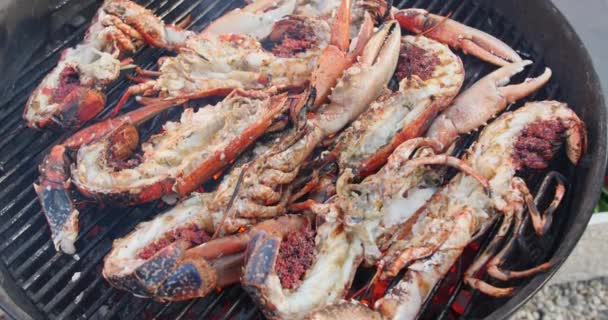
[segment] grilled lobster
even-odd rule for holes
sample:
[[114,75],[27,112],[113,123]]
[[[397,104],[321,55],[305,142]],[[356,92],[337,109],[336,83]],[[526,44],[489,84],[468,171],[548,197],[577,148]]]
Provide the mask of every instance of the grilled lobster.
[[[62,129],[76,128],[93,118],[103,110],[106,101],[104,89],[117,79],[122,68],[130,66],[130,60],[119,60],[142,47],[144,43],[156,47],[173,50],[185,44],[186,40],[192,33],[172,25],[166,25],[150,11],[129,0],[107,0],[98,11],[82,42],[74,48],[67,49],[63,52],[57,65],[42,81],[27,101],[23,116],[29,127],[39,129],[50,127]],[[112,111],[114,115],[120,110],[116,109]]]
[[[74,253],[74,243],[78,230],[78,212],[71,201],[70,184],[74,184],[83,195],[101,200],[107,200],[127,205],[148,202],[171,193],[185,196],[226,166],[265,132],[288,107],[286,94],[275,94],[272,90],[267,92],[250,92],[236,91],[216,105],[203,108],[195,112],[191,109],[185,109],[180,121],[166,123],[163,132],[155,136],[142,147],[143,153],[139,160],[128,160],[137,149],[139,142],[139,135],[135,126],[173,105],[185,101],[172,101],[144,107],[114,119],[109,119],[80,131],[63,143],[54,147],[40,166],[40,177],[36,189],[44,212],[50,225],[56,249],[68,253]],[[75,163],[71,164],[66,149],[76,153]]]

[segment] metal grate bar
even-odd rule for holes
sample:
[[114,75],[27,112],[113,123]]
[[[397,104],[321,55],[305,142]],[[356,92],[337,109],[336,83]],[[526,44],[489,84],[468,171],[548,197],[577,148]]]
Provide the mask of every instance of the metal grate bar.
[[141,314],[143,310],[147,309],[151,304],[152,306],[153,301],[149,300],[145,300],[147,301],[141,303],[137,308],[138,309],[133,310],[133,312],[127,315],[125,315],[124,319],[127,319],[132,320],[141,318]]
[[233,317],[233,313],[236,313],[243,301],[247,300],[248,296],[244,293],[240,294],[238,299],[236,300],[225,314],[223,318],[221,319],[226,320],[230,319]]
[[[39,243],[40,241],[39,240],[43,239],[43,235],[45,235],[44,239],[48,237],[48,233],[47,235],[46,232],[42,231],[43,232],[39,231],[37,233],[32,236],[31,236],[24,242],[23,247],[31,247],[35,244]],[[24,251],[16,251],[6,259],[6,263],[7,265],[11,265],[21,256],[27,252]],[[40,229],[44,229],[44,227]]]
[[15,197],[13,201],[9,202],[5,207],[0,210],[0,218],[6,215],[10,215],[10,211],[22,200],[27,197],[29,200],[30,199],[29,203],[23,207],[19,209],[19,212],[15,215],[8,219],[8,223],[4,224],[0,227],[0,235],[4,233],[8,228],[21,218],[27,209],[36,202],[36,198],[31,196],[31,193],[28,198],[28,192],[29,193],[33,192],[33,186],[24,189]]
[[[10,181],[14,179],[4,179],[7,178],[12,178],[12,174],[22,172],[25,170],[36,169],[38,164],[44,155],[48,154],[49,149],[50,151],[50,146],[48,147],[43,147],[34,151],[30,153],[26,153],[22,158],[21,156],[16,164],[12,164],[12,168],[11,172],[7,172],[5,176],[0,179],[0,184],[4,180]],[[24,165],[28,165],[28,169],[23,169]],[[3,164],[4,167],[11,163],[9,162]]]
[[[15,122],[20,123],[21,117],[15,117],[15,113],[21,114],[22,110],[20,108],[24,106],[29,96],[27,95],[23,95],[15,98],[17,100],[11,104],[9,100],[6,104],[2,104],[0,118],[5,124],[3,127],[1,132],[4,133],[8,131],[8,127],[12,127]],[[34,88],[27,88],[31,89],[27,91],[29,95],[30,90],[33,90]]]
[[[91,230],[100,220],[104,218],[103,216],[98,216],[89,223],[85,225],[81,228],[81,232],[79,237],[77,241],[88,234]],[[22,263],[18,271],[23,270],[33,263],[39,255],[35,254]],[[46,243],[37,250],[37,253],[41,252],[53,247],[51,240],[47,238]],[[15,251],[22,252],[30,252],[34,249],[27,246],[22,246]],[[57,259],[63,258],[63,255],[53,252]],[[49,234],[46,228],[38,231],[38,233],[44,233]],[[38,213],[37,216],[43,215],[39,208],[36,208]],[[17,272],[17,274],[21,275],[21,272]],[[53,263],[50,260],[49,263]],[[85,211],[82,215],[84,216]]]
[[26,223],[7,239],[9,241],[6,241],[0,245],[0,251],[4,251],[9,247],[15,244],[15,241],[18,239],[25,233],[33,226],[39,225],[41,221],[39,221],[40,216],[34,215],[28,219]]
[[[19,138],[19,142],[20,142],[17,147],[13,148],[2,157],[4,158],[13,159],[20,153],[24,150],[27,149],[31,148],[34,141],[38,141],[39,140],[37,136],[39,134],[33,134],[35,135],[31,135],[28,137],[23,137]],[[48,136],[48,134],[45,135]],[[37,144],[39,143],[34,143]]]
[[[7,140],[19,133],[26,127],[25,123],[21,121],[21,117],[13,117],[6,119],[0,132],[3,136],[2,144],[5,145]],[[21,97],[23,98],[6,109],[10,109],[10,114],[20,113],[21,109],[20,108],[24,107],[27,97]]]
[[[59,302],[71,292],[75,287],[80,285],[80,283],[94,268],[98,267],[98,261],[92,261],[90,260],[82,270],[75,272],[80,272],[81,276],[79,280],[75,281],[71,281],[66,285],[58,292],[53,292],[54,295],[52,299],[44,306],[44,310],[48,312],[54,308],[57,304]],[[45,294],[44,287],[38,292],[41,296]],[[102,279],[103,277],[97,275],[96,279]],[[91,284],[85,291],[95,285]],[[72,270],[64,269],[66,273]],[[76,263],[74,263],[74,267],[76,267]]]
[[[72,259],[69,263],[56,272],[52,280],[46,283],[33,297],[34,300],[39,300],[41,296],[46,295],[48,292],[53,290],[53,286],[69,271],[71,271],[78,262],[78,260]],[[86,247],[79,250],[80,259],[88,258],[87,255],[95,250],[98,246],[115,227],[125,219],[127,218],[129,214],[125,214],[122,219],[118,219],[109,227],[99,234],[97,238],[87,245]],[[90,259],[94,261],[100,261],[106,251],[100,249],[101,253],[97,255],[96,259]],[[79,239],[83,237],[88,231],[79,234]],[[134,222],[129,223],[125,223],[125,225],[133,226]],[[57,252],[56,257],[60,257],[64,255]],[[53,264],[48,263],[44,267],[49,267]]]
[[[119,292],[115,290],[111,290],[114,292],[114,295],[120,295],[120,298],[118,302],[114,304],[106,316],[110,319],[115,318],[119,310],[123,310],[127,303],[128,302],[134,298],[131,294],[124,292]],[[92,311],[91,309],[89,312]],[[192,300],[195,301],[197,300]]]
[[163,314],[164,313],[169,310],[174,303],[175,302],[168,302],[156,313],[153,319],[154,320],[158,320]]
[[[113,299],[111,297],[116,295],[116,291],[108,287],[102,286],[102,290],[104,290],[103,294],[98,297],[94,303],[90,305],[84,313],[84,318],[90,319],[94,315],[100,313],[100,308]],[[99,317],[105,317],[107,314],[104,315],[100,314]],[[73,311],[68,312],[73,314]],[[107,310],[107,304],[106,307]]]
[[[51,260],[47,261],[37,272],[24,283],[24,287],[27,289],[37,280],[42,273],[47,273],[52,266],[59,260],[66,257],[65,255],[56,252]],[[97,239],[79,252],[79,256],[86,256],[89,252],[93,250],[97,244],[103,240],[104,236],[111,232],[111,229],[117,225],[122,221],[118,220],[108,228]],[[52,279],[58,279],[54,281],[56,281],[70,269],[72,268],[77,261],[76,259],[71,259],[69,263],[56,273],[55,277]],[[51,241],[50,240],[45,244],[46,248],[50,248],[54,249]],[[83,230],[84,232],[80,234],[79,238],[86,234],[89,230]],[[47,282],[45,285],[46,288],[50,287],[51,282]],[[34,300],[38,300],[38,295],[34,296]]]
[[190,311],[197,301],[198,300],[191,300],[180,312],[180,313],[176,315],[175,320],[179,320],[183,319],[189,311]]
[[18,187],[22,187],[26,185],[30,185],[34,182],[35,178],[35,173],[37,172],[36,167],[31,167],[19,173],[18,168],[12,168],[4,176],[0,178],[0,184],[7,183],[11,184],[8,186],[4,186],[4,189],[0,191],[0,199],[6,199],[8,194]]
[[201,313],[201,318],[205,319],[204,318],[210,315],[211,312],[218,304],[227,294],[228,290],[223,290],[223,291],[216,295],[216,296],[206,307],[205,311]]
[[[69,319],[68,315],[70,315],[76,308],[80,307],[79,302],[85,299],[86,296],[90,295],[95,288],[103,281],[103,277],[95,277],[95,279],[90,286],[76,296],[78,301],[75,300],[68,302],[67,309],[66,307],[58,317],[57,315],[57,319]],[[51,309],[46,306],[42,309],[49,313]]]

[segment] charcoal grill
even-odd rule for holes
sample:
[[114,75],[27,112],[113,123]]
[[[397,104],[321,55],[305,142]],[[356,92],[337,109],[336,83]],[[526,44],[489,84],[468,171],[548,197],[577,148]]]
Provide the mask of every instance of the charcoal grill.
[[[0,224],[0,281],[1,285],[0,306],[14,318],[57,319],[255,319],[263,317],[248,296],[236,285],[200,299],[176,303],[159,303],[113,289],[101,277],[101,260],[109,250],[113,239],[126,234],[136,223],[150,218],[161,210],[158,203],[132,208],[98,207],[89,205],[81,213],[81,234],[77,242],[78,254],[73,257],[56,253],[51,242],[50,233],[32,187],[37,175],[37,165],[52,145],[68,135],[48,132],[38,132],[27,129],[20,115],[25,101],[38,82],[55,64],[62,49],[76,44],[81,40],[91,18],[102,2],[98,0],[14,0],[0,3],[0,70],[4,76],[0,85]],[[495,35],[535,62],[524,77],[539,73],[546,64],[554,70],[553,81],[528,100],[557,99],[568,102],[588,125],[590,151],[576,169],[560,159],[552,166],[569,178],[568,194],[548,235],[541,240],[533,236],[531,230],[524,231],[525,240],[519,242],[519,252],[508,260],[509,267],[521,268],[554,259],[556,266],[549,272],[518,282],[519,288],[513,298],[493,299],[471,291],[462,284],[462,272],[485,241],[473,244],[453,267],[449,276],[438,285],[432,298],[426,304],[421,319],[502,319],[507,317],[540,288],[568,256],[584,230],[598,197],[606,166],[606,112],[601,88],[589,57],[580,40],[565,19],[549,0],[492,1],[488,0],[406,0],[393,3],[399,7],[420,7],[442,15],[452,14],[452,18]],[[177,22],[190,15],[192,30],[198,31],[224,12],[243,4],[239,1],[219,0],[138,0],[168,22]],[[465,86],[469,86],[494,68],[468,56],[462,56],[467,72]],[[163,52],[146,48],[137,53],[135,60],[141,67],[152,68]],[[129,83],[123,78],[109,89],[107,110],[99,117],[105,117]],[[177,109],[156,117],[143,129],[148,135],[158,129],[167,119],[177,116]],[[542,175],[529,180],[536,186]],[[127,110],[136,106],[129,104]]]

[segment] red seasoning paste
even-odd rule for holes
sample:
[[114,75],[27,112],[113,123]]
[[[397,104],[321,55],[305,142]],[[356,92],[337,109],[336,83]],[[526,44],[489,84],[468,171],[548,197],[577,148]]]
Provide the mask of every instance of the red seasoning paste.
[[315,235],[313,231],[309,230],[302,230],[289,233],[281,243],[276,264],[276,271],[281,282],[282,287],[288,289],[294,289],[299,286],[305,273],[312,264],[314,260]]
[[560,121],[556,120],[547,120],[545,121],[537,121],[526,126],[519,135],[514,146],[514,151],[513,158],[519,171],[527,168],[532,169],[545,169],[558,150],[562,136],[566,129]]
[[138,254],[141,259],[148,259],[150,258],[159,251],[178,240],[186,240],[190,242],[192,246],[199,245],[211,239],[208,234],[194,225],[179,228],[165,234],[162,238],[155,241],[142,249]]
[[298,53],[304,52],[313,47],[316,41],[316,39],[314,31],[310,25],[300,20],[291,19],[293,20],[285,20],[278,23],[276,28],[280,30],[280,37],[277,39],[273,39],[272,53],[279,57],[290,57]]
[[78,72],[74,68],[70,67],[66,67],[59,75],[59,84],[56,88],[52,94],[52,99],[55,101],[61,101],[76,88],[80,85],[80,80]]
[[406,78],[410,79],[414,74],[424,81],[425,81],[431,78],[436,67],[440,64],[440,60],[437,56],[430,53],[424,49],[412,44],[406,43],[401,46],[397,68],[396,75],[399,80]]

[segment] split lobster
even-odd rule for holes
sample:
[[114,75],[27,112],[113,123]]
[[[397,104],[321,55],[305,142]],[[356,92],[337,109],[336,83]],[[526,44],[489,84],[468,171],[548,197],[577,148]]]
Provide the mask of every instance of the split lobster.
[[[403,279],[376,302],[374,308],[388,318],[401,319],[413,319],[436,283],[443,277],[468,244],[477,235],[484,232],[498,217],[504,216],[501,227],[491,243],[465,274],[465,282],[473,288],[494,296],[504,296],[512,293],[514,288],[497,288],[475,277],[485,264],[491,276],[504,280],[529,276],[550,268],[551,262],[523,271],[508,271],[501,268],[502,261],[514,246],[515,238],[522,228],[524,209],[528,207],[535,229],[540,236],[549,227],[551,216],[557,207],[563,195],[563,185],[557,189],[554,201],[542,215],[534,203],[525,183],[516,175],[521,171],[544,169],[556,154],[562,138],[567,140],[567,154],[572,163],[577,164],[586,148],[586,135],[584,125],[576,115],[564,104],[552,101],[529,103],[516,111],[504,114],[484,129],[478,140],[467,154],[459,167],[466,170],[452,179],[449,184],[433,195],[420,209],[411,211],[406,224],[387,237],[389,245],[382,250],[382,257],[377,264],[380,268],[376,279],[395,277],[402,268],[407,268]],[[448,157],[431,155],[430,159],[422,150],[411,160],[405,162],[403,166],[415,171],[422,164],[432,163],[444,157],[446,164]],[[413,141],[405,144],[400,149],[408,145],[422,145]],[[511,236],[501,248],[512,228]],[[357,318],[364,319],[363,313]]]
[[[342,0],[332,24],[330,19],[313,15],[290,14],[271,24],[258,12],[268,10],[278,13],[286,13],[294,1],[284,1],[278,6],[268,6],[267,1],[260,1],[251,4],[244,9],[232,11],[214,23],[202,33],[189,38],[176,57],[164,57],[159,60],[159,71],[145,71],[137,69],[141,76],[131,78],[141,83],[129,87],[115,108],[121,108],[132,95],[143,94],[147,96],[158,93],[159,98],[139,97],[139,102],[145,104],[174,99],[192,100],[214,95],[224,95],[235,89],[258,90],[274,86],[284,88],[302,86],[311,80],[316,96],[315,107],[324,102],[344,70],[354,61],[371,35],[373,24],[368,15],[361,21],[360,30],[357,40],[358,46],[349,53],[349,26],[351,22],[352,0]],[[250,31],[229,27],[230,22],[234,25],[240,25],[241,21],[233,22],[242,18],[259,26],[252,36]],[[267,29],[261,38],[254,37],[260,32]],[[237,33],[217,33],[231,31]]]
[[[106,100],[103,90],[118,78],[121,68],[130,66],[130,60],[119,60],[140,48],[145,43],[151,46],[173,50],[183,45],[192,33],[172,25],[166,25],[150,11],[128,0],[107,0],[98,11],[82,43],[74,48],[66,49],[62,54],[57,66],[45,77],[27,101],[23,116],[29,127],[39,129],[50,127],[64,129],[76,128],[93,118],[103,110]],[[117,113],[119,109],[114,109],[113,116]]]
[[[456,121],[468,113],[479,113],[479,108],[487,118],[471,117],[458,128],[467,131],[430,132],[428,137],[411,139],[400,145],[388,159],[388,163],[379,172],[369,176],[359,183],[351,182],[355,177],[351,168],[346,168],[336,183],[337,195],[322,204],[311,200],[294,205],[292,209],[303,210],[308,209],[325,220],[320,228],[332,228],[333,232],[317,234],[315,261],[306,272],[299,287],[290,291],[280,286],[276,279],[280,279],[279,266],[276,256],[280,253],[278,249],[282,239],[274,237],[262,237],[252,240],[248,264],[242,282],[246,289],[263,305],[266,315],[271,318],[301,318],[320,304],[312,304],[320,299],[325,304],[335,302],[346,294],[344,281],[352,281],[358,261],[364,260],[368,265],[382,264],[387,250],[393,246],[392,235],[408,224],[417,211],[436,192],[436,186],[426,181],[437,181],[435,170],[421,170],[422,165],[445,165],[457,167],[486,185],[485,179],[468,166],[457,159],[448,156],[420,157],[421,153],[428,156],[429,150],[441,152],[459,136],[482,125],[498,112],[507,107],[507,101],[520,98],[538,89],[548,78],[532,81],[517,90],[510,87],[494,90],[496,97],[484,100],[480,105],[464,103],[476,95],[484,96],[478,88],[494,82],[499,74],[501,79],[507,78],[522,68],[527,62],[511,64],[491,74],[460,96],[431,126],[437,128]],[[335,256],[348,263],[339,265],[341,272],[335,272],[325,275],[321,270],[333,270],[337,264],[332,262]],[[339,253],[326,255],[327,247],[338,248]],[[317,292],[330,292],[329,298]],[[264,269],[260,269],[261,260],[265,263]],[[407,256],[407,250],[397,252]],[[306,292],[308,299],[301,298]],[[341,236],[346,240],[338,241]],[[320,281],[317,276],[325,280]]]
[[[44,212],[51,227],[53,240],[57,249],[67,253],[75,253],[74,242],[77,236],[78,212],[72,203],[69,189],[72,182],[85,196],[126,204],[136,204],[152,201],[170,193],[176,193],[182,197],[188,194],[227,165],[264,133],[288,107],[286,94],[277,95],[271,90],[267,92],[248,92],[236,91],[217,105],[203,108],[196,112],[187,108],[182,115],[180,122],[164,124],[165,131],[155,136],[142,148],[144,152],[140,159],[127,161],[137,149],[139,136],[135,126],[182,100],[147,106],[114,119],[110,119],[82,130],[63,143],[54,147],[41,165],[39,183],[35,186]],[[66,151],[76,151],[75,164],[71,165]]]

